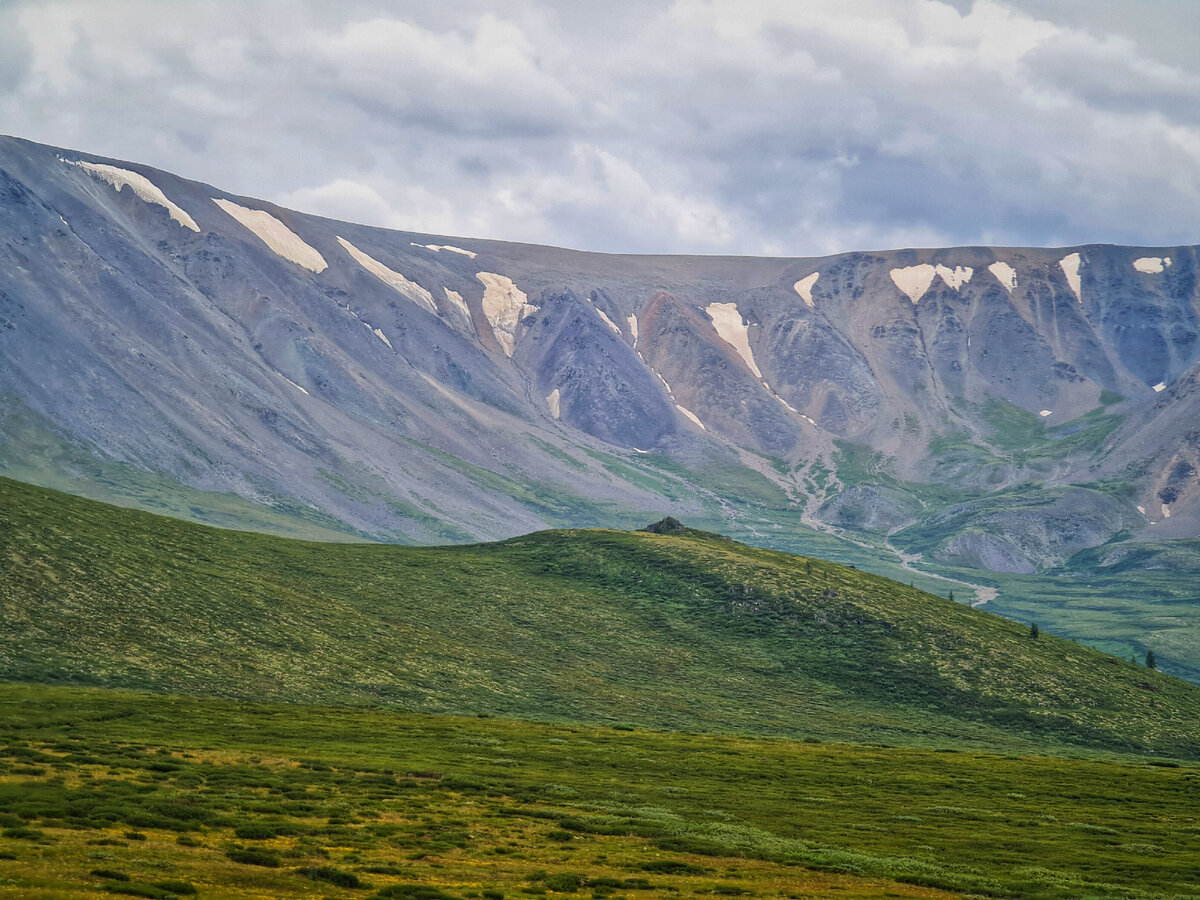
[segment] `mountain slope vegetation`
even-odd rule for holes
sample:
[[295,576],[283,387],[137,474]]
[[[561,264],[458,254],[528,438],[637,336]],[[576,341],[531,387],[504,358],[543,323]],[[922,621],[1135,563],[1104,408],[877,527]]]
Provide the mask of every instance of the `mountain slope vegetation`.
[[1044,633],[1034,640],[1028,627],[848,567],[749,547],[703,532],[666,535],[595,530],[542,532],[494,544],[425,548],[362,544],[319,544],[217,529],[109,506],[9,480],[0,480],[0,678],[294,702],[383,705],[400,709],[806,737],[1015,748],[1082,748],[1194,756],[1200,743],[1200,688]]

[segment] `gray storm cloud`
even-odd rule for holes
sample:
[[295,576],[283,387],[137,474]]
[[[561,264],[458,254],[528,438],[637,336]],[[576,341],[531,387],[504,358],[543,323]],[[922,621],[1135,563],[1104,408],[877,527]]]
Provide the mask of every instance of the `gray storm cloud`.
[[[1041,2],[878,0],[791,2],[692,0],[655,4],[485,3],[163,2],[159,0],[17,0],[0,11],[0,110],[5,130],[22,137],[145,162],[236,191],[338,218],[429,232],[556,244],[604,251],[812,254],[859,248],[986,243],[1043,245],[1104,241],[1150,245],[1197,241],[1195,211],[1200,205],[1200,73],[1173,44],[1153,52],[1172,30],[1121,23],[1109,5],[1090,22],[1085,4],[1052,21]],[[1151,21],[1156,9],[1184,17],[1185,5],[1143,2],[1127,17]]]

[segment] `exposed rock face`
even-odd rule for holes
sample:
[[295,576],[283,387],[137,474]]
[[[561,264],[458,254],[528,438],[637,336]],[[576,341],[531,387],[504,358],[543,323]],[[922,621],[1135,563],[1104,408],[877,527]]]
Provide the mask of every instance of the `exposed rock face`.
[[[231,492],[289,509],[318,510],[360,535],[413,540],[502,536],[553,524],[605,524],[616,510],[664,508],[688,517],[704,502],[740,501],[737,484],[774,482],[786,502],[839,527],[883,532],[915,526],[909,545],[943,560],[1005,571],[1044,569],[1119,532],[1175,537],[1200,535],[1200,329],[1196,247],[961,248],[846,254],[816,259],[626,257],[380,230],[303,215],[136,165],[5,139],[0,140],[0,414],[38,425],[82,457],[114,462],[201,490]],[[6,467],[20,464],[21,437],[11,427],[0,434]],[[1046,486],[1049,505],[1027,503],[1028,485]],[[950,491],[942,502],[912,484],[937,484]],[[97,479],[75,461],[72,478]]]

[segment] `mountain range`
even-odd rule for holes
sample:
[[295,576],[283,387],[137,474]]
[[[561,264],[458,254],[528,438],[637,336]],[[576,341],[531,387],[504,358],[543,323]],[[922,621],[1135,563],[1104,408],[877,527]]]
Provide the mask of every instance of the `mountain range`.
[[624,256],[374,228],[310,216],[129,162],[4,138],[0,140],[0,470],[16,478],[195,521],[307,538],[434,544],[504,538],[548,527],[627,527],[664,513],[762,545],[842,560],[1050,626],[1122,656],[1152,648],[1171,672],[1200,678],[1200,607],[1193,587],[1200,572],[1200,357],[1196,247],[959,248],[846,253],[822,258]]

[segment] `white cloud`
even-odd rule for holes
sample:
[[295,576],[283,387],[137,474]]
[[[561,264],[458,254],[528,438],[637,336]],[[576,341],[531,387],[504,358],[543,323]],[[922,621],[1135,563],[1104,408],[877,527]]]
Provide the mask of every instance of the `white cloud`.
[[395,211],[385,198],[373,187],[350,179],[336,179],[320,186],[300,189],[282,195],[278,203],[288,208],[349,222],[399,228],[403,227]]
[[1121,17],[1119,5],[1068,3],[1058,15],[1045,0],[683,0],[639,4],[620,0],[598,7],[534,0],[502,7],[477,0],[453,4],[380,4],[372,0],[295,0],[284,15],[266,0],[171,5],[147,0],[14,0],[0,18],[0,119],[21,136],[149,163],[236,191],[331,216],[437,234],[494,237],[614,250],[811,254],[843,249],[968,243],[1051,244],[1102,241],[1154,244],[1196,241],[1194,211],[1200,203],[1200,63],[1188,67],[1183,50],[1153,55],[1167,32],[1142,24],[1157,4],[1169,7],[1179,32],[1200,31],[1200,4],[1166,0],[1136,4]]

